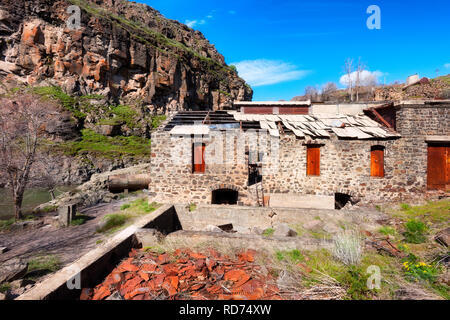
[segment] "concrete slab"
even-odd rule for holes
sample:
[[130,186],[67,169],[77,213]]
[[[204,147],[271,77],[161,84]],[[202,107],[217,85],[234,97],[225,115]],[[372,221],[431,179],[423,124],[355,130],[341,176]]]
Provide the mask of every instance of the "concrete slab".
[[334,196],[314,195],[290,194],[269,194],[270,198],[269,206],[275,208],[300,208],[323,209],[335,209],[335,201]]
[[[263,249],[268,250],[292,250],[296,249],[312,251],[323,248],[331,249],[333,243],[331,240],[296,237],[279,237],[275,236],[269,237],[265,237],[260,235],[220,233],[196,231],[189,231],[183,230],[172,233],[165,238],[164,244],[173,247],[186,247],[193,248],[197,246],[204,246],[205,244],[212,247],[217,246],[223,248],[250,249],[259,250]],[[153,246],[155,243],[148,242],[145,246]]]

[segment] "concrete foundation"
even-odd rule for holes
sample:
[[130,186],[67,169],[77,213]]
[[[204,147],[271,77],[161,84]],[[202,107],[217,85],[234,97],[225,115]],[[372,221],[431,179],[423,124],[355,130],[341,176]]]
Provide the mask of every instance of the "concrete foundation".
[[289,193],[287,194],[269,194],[270,199],[269,202],[269,206],[274,208],[278,207],[291,208],[302,208],[309,209],[307,208],[316,209],[335,209],[335,201],[334,196],[316,195],[309,195],[295,194]]
[[[189,212],[187,205],[164,205],[154,212],[144,216],[109,240],[70,265],[59,271],[49,278],[21,296],[16,300],[59,300],[78,299],[82,288],[92,288],[99,284],[129,252],[133,248],[151,247],[157,245],[167,246],[167,248],[192,248],[200,246],[216,246],[233,249],[278,250],[315,250],[321,248],[330,248],[332,244],[330,240],[308,237],[267,237],[253,232],[257,227],[261,231],[281,223],[292,225],[298,224],[302,226],[323,226],[323,230],[327,230],[331,221],[338,225],[357,220],[367,230],[372,230],[363,223],[383,218],[381,213],[375,212],[353,212],[347,211],[280,208],[271,208],[207,205],[198,207],[194,212]],[[220,226],[230,224],[240,233],[213,232],[199,231],[208,226]],[[80,285],[73,288],[76,284]]]

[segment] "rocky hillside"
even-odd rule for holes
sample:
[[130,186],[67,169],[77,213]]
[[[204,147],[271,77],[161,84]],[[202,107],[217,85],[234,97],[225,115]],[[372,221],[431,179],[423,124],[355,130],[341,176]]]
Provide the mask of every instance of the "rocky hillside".
[[[151,112],[160,114],[183,109],[218,109],[230,107],[233,100],[251,100],[253,91],[234,70],[226,65],[224,58],[202,34],[176,21],[167,19],[158,12],[146,5],[120,0],[95,1],[91,0],[2,0],[0,4],[0,75],[3,86],[14,86],[18,83],[29,85],[55,85],[72,95],[102,95],[110,103],[122,104],[139,103]],[[66,10],[71,4],[81,7],[81,28],[75,31],[66,26],[70,15]]]
[[[369,86],[362,86],[359,90],[359,101],[389,101],[410,100],[419,99],[417,100],[440,99],[450,99],[450,74],[432,79],[423,78],[418,82],[412,85],[407,86],[405,83],[395,83],[390,85],[373,87]],[[350,95],[347,89],[341,89],[328,92],[325,94],[316,89],[312,94],[293,97],[292,101],[304,101],[310,99],[314,102],[332,102],[341,103],[350,102]]]
[[433,79],[422,78],[422,80],[414,85],[408,86],[404,84],[397,84],[378,88],[375,92],[375,101],[394,100],[426,99],[450,99],[450,75],[446,76],[443,76]]
[[[212,110],[230,108],[233,100],[251,100],[254,91],[237,75],[235,70],[226,65],[224,58],[202,34],[176,21],[167,19],[147,5],[121,0],[96,1],[92,0],[1,0],[0,5],[0,97],[19,99],[21,94],[35,94],[36,98],[52,100],[60,105],[60,113],[46,123],[47,138],[41,150],[48,161],[44,164],[50,179],[56,184],[79,184],[89,180],[92,175],[148,162],[151,131],[163,122],[166,114],[176,110]],[[81,29],[68,28],[67,22],[72,14],[66,12],[71,4],[81,8]],[[0,178],[0,186],[7,183]]]

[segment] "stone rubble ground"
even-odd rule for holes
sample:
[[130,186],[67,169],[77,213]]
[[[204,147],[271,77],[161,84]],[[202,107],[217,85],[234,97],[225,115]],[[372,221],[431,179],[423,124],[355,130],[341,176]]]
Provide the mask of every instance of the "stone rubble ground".
[[156,253],[133,249],[130,253],[128,258],[124,260],[108,275],[104,281],[93,289],[87,288],[83,289],[79,300],[160,300],[164,299],[171,300],[281,300],[280,291],[276,284],[276,280],[269,274],[265,275],[261,267],[255,263],[255,257],[256,251],[250,250],[239,253],[235,259],[220,254],[213,249],[208,249],[206,255],[194,252],[189,249],[178,249],[173,253]]

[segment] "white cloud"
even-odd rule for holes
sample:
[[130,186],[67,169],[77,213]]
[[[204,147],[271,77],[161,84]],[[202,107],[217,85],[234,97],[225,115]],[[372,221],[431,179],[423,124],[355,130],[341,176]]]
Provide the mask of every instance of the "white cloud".
[[[374,81],[378,82],[378,79],[386,74],[380,71],[376,71],[372,72],[367,70],[363,70],[365,71],[360,72],[360,80],[362,85],[366,85]],[[343,86],[348,86],[349,82],[349,77],[346,73],[346,75],[343,75],[340,79],[340,84],[345,85]],[[355,83],[357,78],[358,73],[359,72],[355,71],[350,74],[350,79],[353,84]]]
[[202,25],[206,23],[207,22],[203,19],[201,20],[186,20],[185,23],[188,27],[193,28],[197,25]]
[[236,11],[232,10],[231,10],[227,12],[230,14],[233,15],[237,14],[236,13]]
[[448,69],[450,69],[450,63],[446,63],[445,65],[444,63],[444,67]]
[[297,66],[281,61],[260,59],[258,60],[250,60],[233,63],[231,64],[236,66],[240,77],[241,77],[254,87],[275,84],[283,82],[301,79],[307,75],[310,72],[306,70],[299,70]]

